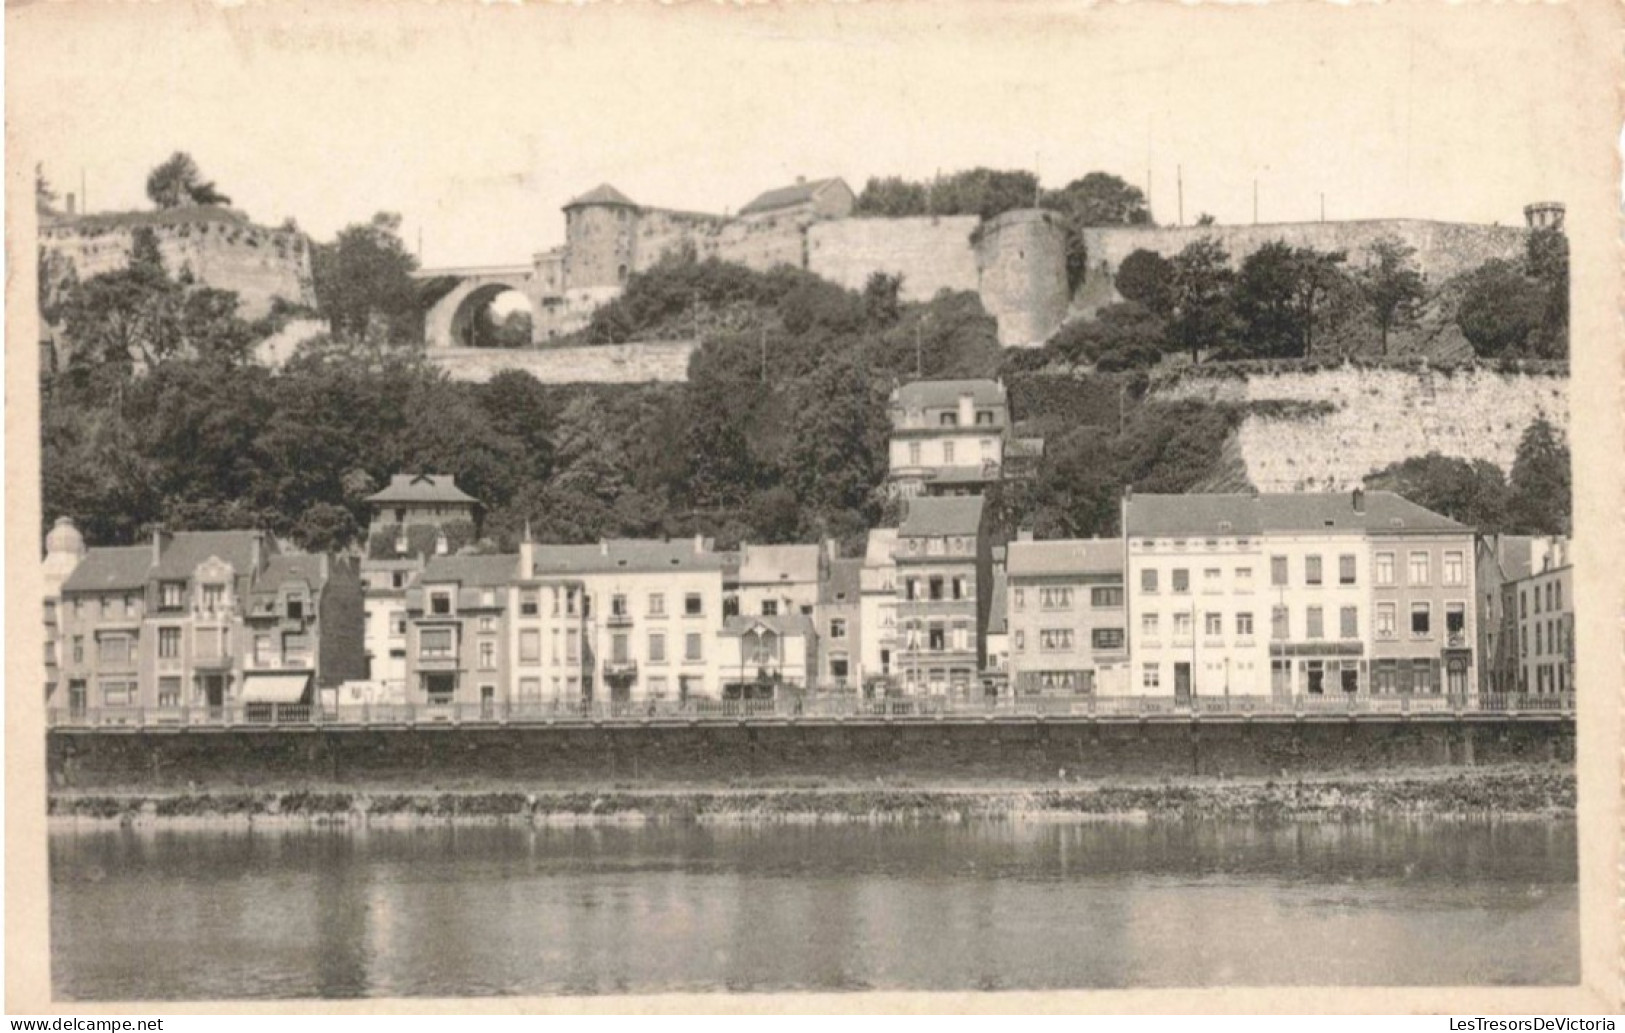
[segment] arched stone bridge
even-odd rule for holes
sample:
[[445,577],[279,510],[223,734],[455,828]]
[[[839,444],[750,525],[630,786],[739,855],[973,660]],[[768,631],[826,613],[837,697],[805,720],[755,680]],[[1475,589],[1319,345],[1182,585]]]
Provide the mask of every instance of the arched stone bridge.
[[499,295],[511,290],[523,294],[530,303],[534,338],[542,335],[541,306],[535,268],[530,265],[507,266],[471,266],[425,269],[413,272],[413,278],[420,281],[452,279],[457,281],[455,286],[431,306],[425,314],[425,341],[430,348],[464,347],[468,345],[473,319],[481,309]]

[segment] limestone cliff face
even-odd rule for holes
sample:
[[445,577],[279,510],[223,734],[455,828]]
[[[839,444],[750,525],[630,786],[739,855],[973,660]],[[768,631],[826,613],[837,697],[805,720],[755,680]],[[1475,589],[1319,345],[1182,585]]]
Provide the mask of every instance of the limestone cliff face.
[[1566,433],[1569,420],[1567,367],[1554,364],[1499,370],[1485,366],[1404,369],[1349,365],[1323,369],[1250,372],[1233,367],[1183,372],[1153,384],[1150,399],[1168,401],[1188,399],[1239,404],[1250,407],[1229,446],[1248,484],[1263,492],[1351,490],[1368,475],[1394,463],[1432,453],[1469,460],[1487,460],[1509,473],[1522,435],[1531,424],[1543,418]]
[[151,212],[114,213],[49,219],[40,226],[40,249],[53,287],[70,271],[81,281],[127,267],[133,253],[136,230],[147,227],[154,234],[167,271],[172,276],[190,275],[198,284],[238,293],[241,303],[240,313],[250,321],[264,316],[278,296],[289,303],[315,307],[310,244],[301,232],[256,226],[240,213],[217,207],[194,207]]

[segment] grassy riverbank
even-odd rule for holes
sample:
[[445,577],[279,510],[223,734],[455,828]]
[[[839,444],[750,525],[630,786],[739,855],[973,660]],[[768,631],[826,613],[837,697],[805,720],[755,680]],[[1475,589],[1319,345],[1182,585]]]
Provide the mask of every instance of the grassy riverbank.
[[53,793],[47,811],[54,823],[371,822],[507,821],[546,823],[667,821],[956,820],[995,818],[1088,819],[1092,818],[1245,819],[1264,821],[1349,820],[1382,817],[1480,817],[1571,818],[1575,811],[1575,775],[1562,765],[1396,773],[1388,776],[1336,775],[1286,780],[1201,780],[986,787],[874,785],[604,787],[589,789],[538,788],[530,791],[374,792],[342,789],[110,794]]

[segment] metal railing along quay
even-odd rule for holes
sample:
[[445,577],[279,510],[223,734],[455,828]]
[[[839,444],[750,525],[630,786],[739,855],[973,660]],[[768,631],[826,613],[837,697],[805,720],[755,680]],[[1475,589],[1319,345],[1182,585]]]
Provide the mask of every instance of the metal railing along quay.
[[209,707],[128,707],[75,710],[52,708],[46,712],[49,728],[101,730],[220,728],[408,727],[429,725],[616,724],[781,723],[786,722],[952,720],[1169,720],[1330,719],[1402,717],[1537,719],[1573,718],[1574,693],[1549,694],[1382,695],[1342,694],[1319,696],[1199,696],[1190,698],[1119,696],[1027,697],[984,699],[929,697],[864,699],[854,696],[811,696],[749,701],[622,701],[437,704],[378,703],[334,706],[268,703]]

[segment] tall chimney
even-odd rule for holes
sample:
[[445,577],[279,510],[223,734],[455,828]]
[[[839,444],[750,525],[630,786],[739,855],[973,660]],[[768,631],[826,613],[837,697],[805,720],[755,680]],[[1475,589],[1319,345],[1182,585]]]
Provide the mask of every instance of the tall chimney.
[[161,560],[163,552],[172,537],[171,533],[160,527],[155,527],[153,534],[152,562],[155,567]]
[[1353,509],[1356,514],[1365,514],[1365,494],[1363,488],[1356,487],[1352,493],[1352,503]]
[[699,555],[704,554],[706,550],[705,545],[705,541],[703,533],[697,532],[694,537],[694,554]]
[[263,531],[252,531],[250,537],[250,561],[251,573],[257,575],[262,567],[263,551]]

